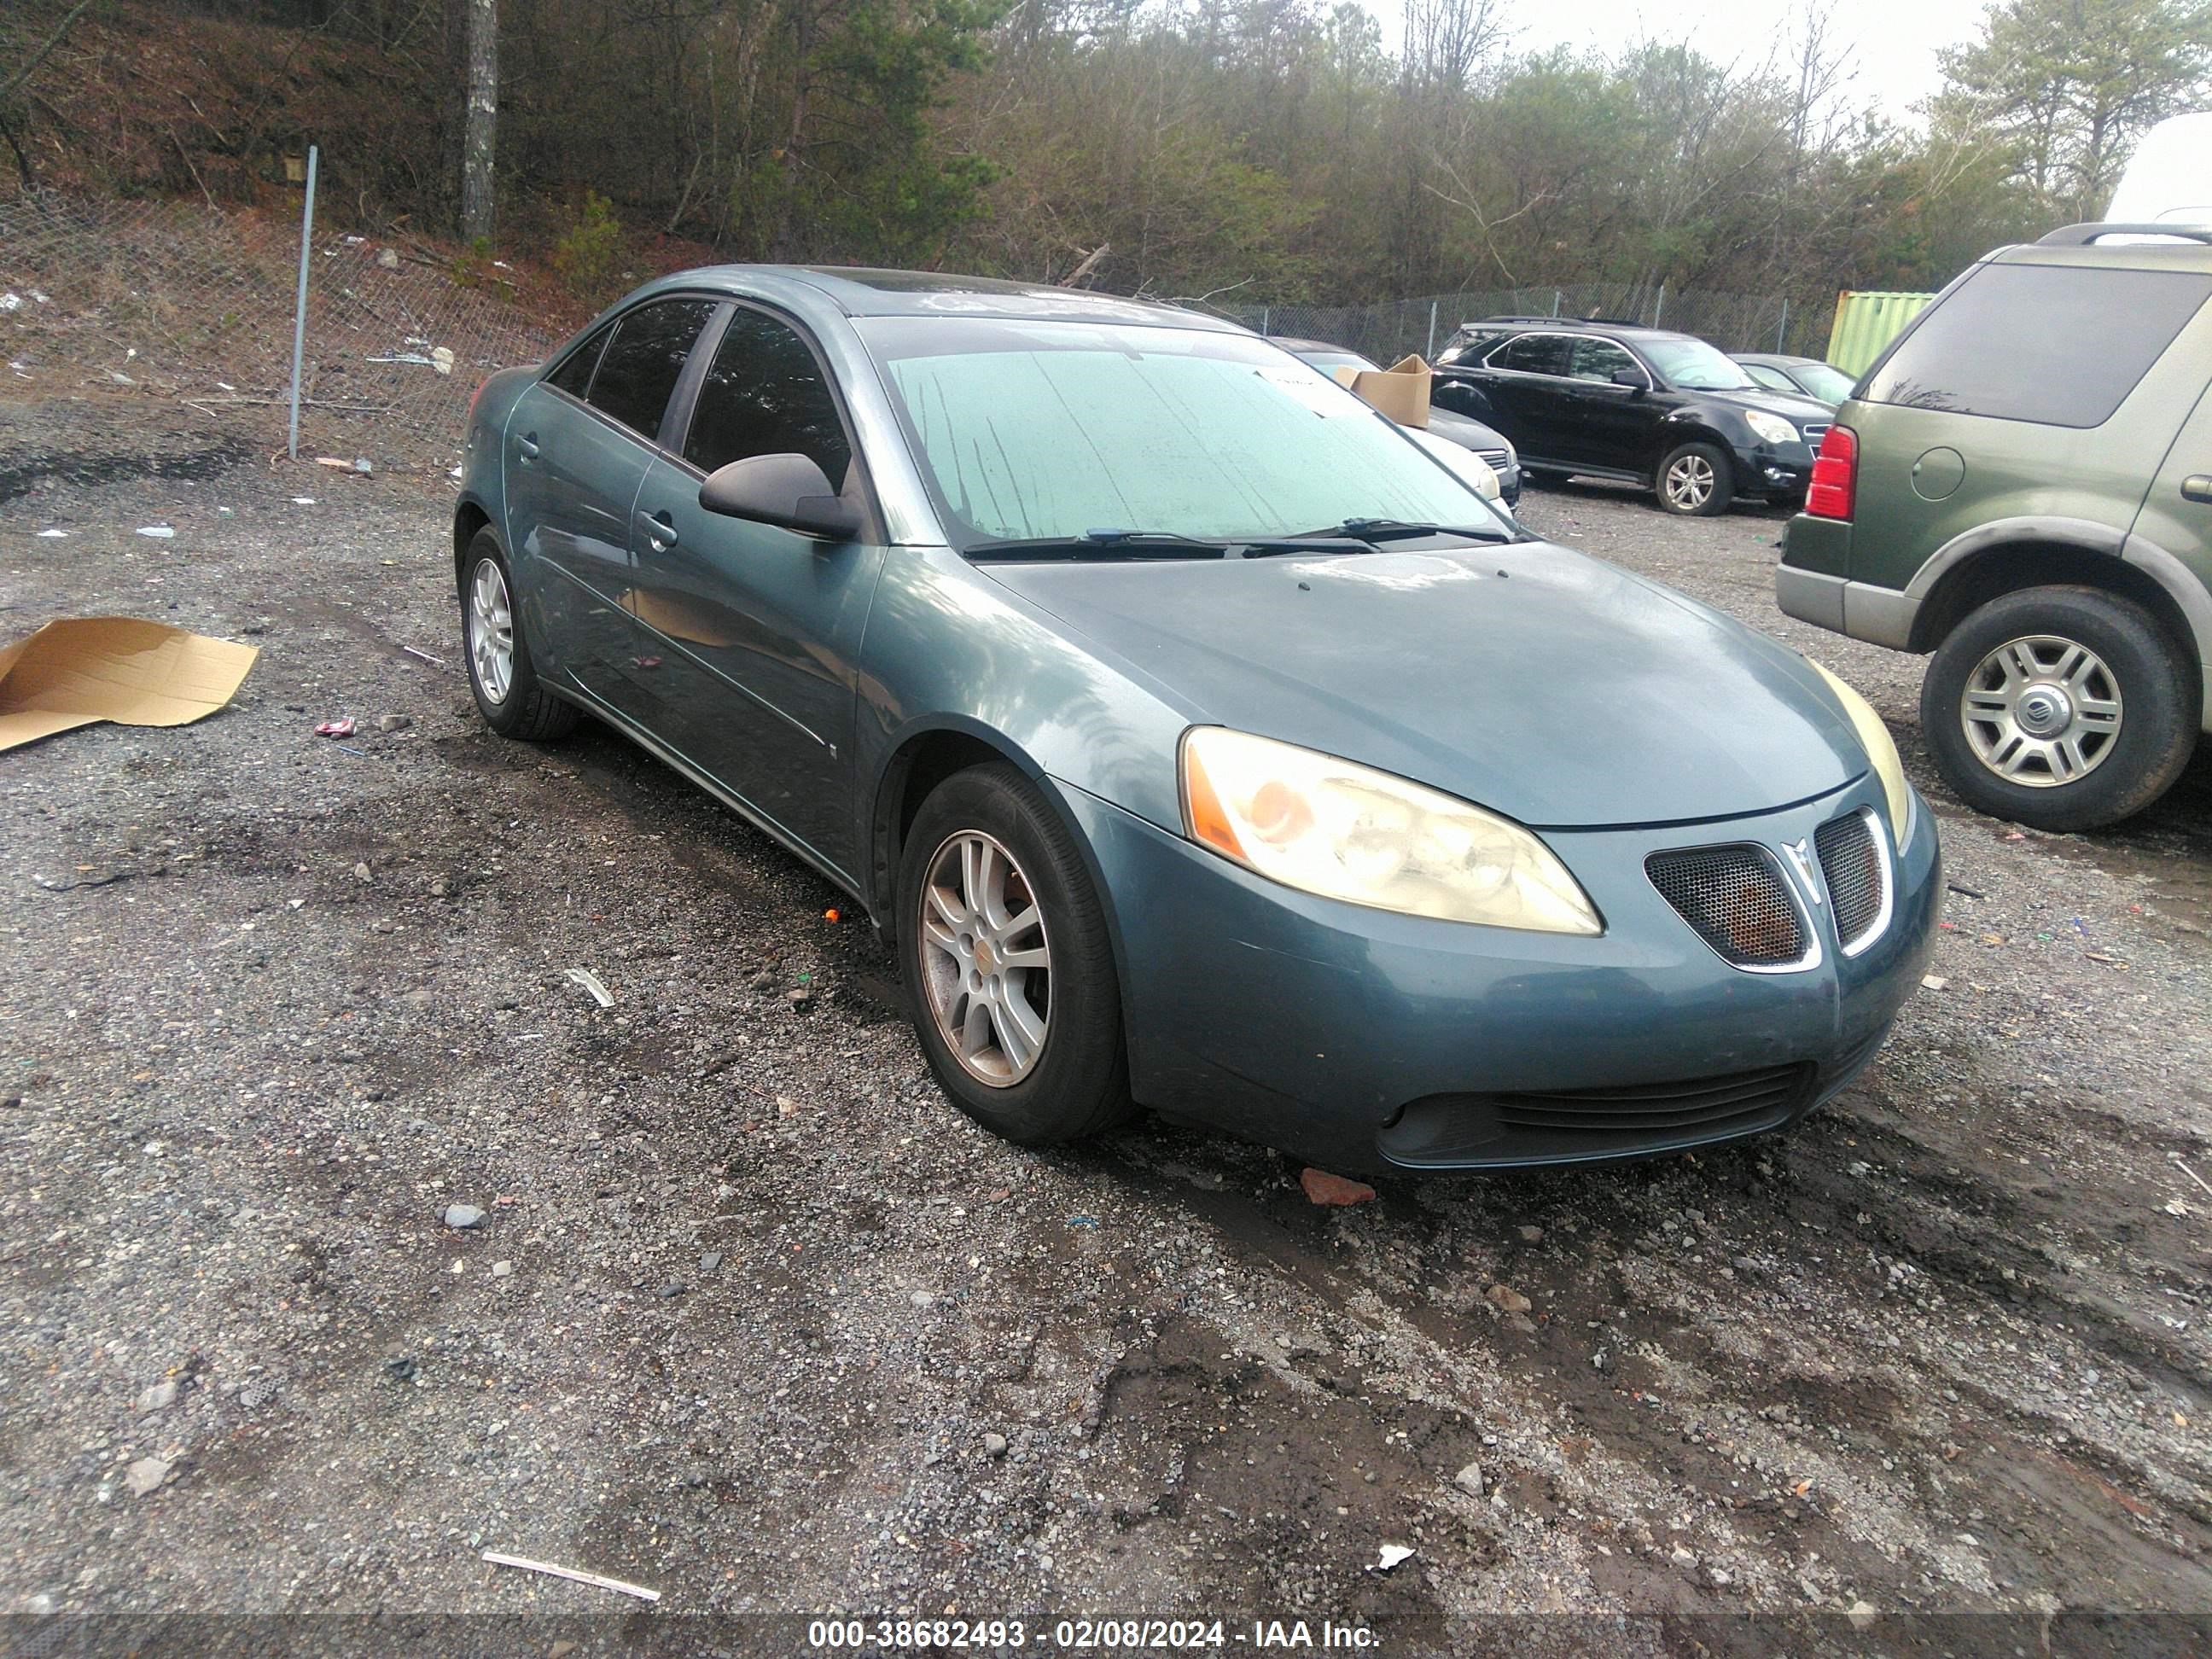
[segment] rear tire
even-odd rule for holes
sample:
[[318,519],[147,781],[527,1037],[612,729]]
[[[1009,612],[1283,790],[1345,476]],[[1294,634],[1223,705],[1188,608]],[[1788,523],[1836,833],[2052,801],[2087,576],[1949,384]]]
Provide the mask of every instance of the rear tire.
[[1991,600],[1972,613],[1942,642],[1923,681],[1921,722],[1944,781],[1966,804],[1993,816],[2054,831],[2091,830],[2116,823],[2151,805],[2175,781],[2194,753],[2201,712],[2202,684],[2195,659],[2142,605],[2098,588],[2057,586],[2024,589]]
[[1072,833],[1030,781],[1008,763],[973,767],[946,780],[925,799],[903,842],[898,885],[900,951],[911,1017],[926,1059],[953,1103],[995,1133],[1030,1146],[1073,1140],[1108,1128],[1132,1115],[1119,985],[1106,920]]
[[477,532],[462,562],[460,584],[465,656],[476,705],[487,725],[501,737],[532,742],[551,742],[572,731],[580,717],[577,708],[545,690],[538,678],[514,593],[511,571],[495,536],[487,526]]
[[1679,516],[1714,516],[1727,511],[1734,498],[1733,467],[1728,457],[1718,447],[1701,441],[1680,444],[1662,460],[1654,486],[1656,497],[1662,509]]

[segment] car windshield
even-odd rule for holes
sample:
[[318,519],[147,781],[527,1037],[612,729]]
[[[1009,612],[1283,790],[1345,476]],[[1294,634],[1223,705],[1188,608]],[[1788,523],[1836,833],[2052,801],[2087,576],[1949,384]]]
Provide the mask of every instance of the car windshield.
[[1252,336],[1183,329],[976,318],[901,317],[859,319],[854,325],[878,366],[950,536],[963,550],[989,541],[1083,540],[1103,530],[1229,541],[1295,535],[1360,520],[1512,530],[1476,493],[1362,401],[1314,368]]
[[1733,390],[1755,387],[1755,383],[1738,363],[1702,339],[1646,339],[1637,343],[1668,386],[1683,390]]
[[1794,373],[1799,382],[1808,389],[1813,396],[1827,402],[1839,404],[1848,399],[1856,383],[1852,377],[1826,363],[1811,363],[1794,366]]
[[1356,353],[1342,350],[1325,349],[1322,350],[1301,350],[1294,353],[1300,360],[1326,374],[1333,374],[1335,370],[1344,368],[1362,371],[1376,371],[1380,366]]

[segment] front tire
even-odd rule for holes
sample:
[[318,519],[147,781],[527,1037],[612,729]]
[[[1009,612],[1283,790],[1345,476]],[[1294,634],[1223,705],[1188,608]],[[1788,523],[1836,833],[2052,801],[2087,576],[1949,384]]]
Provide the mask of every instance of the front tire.
[[1733,468],[1728,456],[1716,445],[1696,441],[1677,447],[1661,461],[1654,492],[1662,510],[1680,516],[1714,516],[1727,511],[1734,497]]
[[2095,588],[2046,586],[2006,594],[1972,611],[1939,647],[1923,682],[1920,717],[1940,772],[1961,800],[1991,815],[2055,832],[2094,829],[2118,822],[2149,806],[2176,781],[2193,754],[2201,712],[2202,687],[2194,658],[2140,604]]
[[496,734],[515,739],[544,743],[566,735],[578,722],[577,708],[546,691],[539,682],[514,598],[514,584],[506,557],[489,527],[477,531],[463,559],[460,588],[465,651],[472,692],[481,717]]
[[1053,1145],[1099,1132],[1132,1115],[1119,988],[1104,915],[1071,833],[1029,780],[1009,764],[973,767],[944,781],[924,801],[904,841],[898,886],[902,963],[912,1020],[931,1070],[956,1105],[995,1133],[1023,1145]]

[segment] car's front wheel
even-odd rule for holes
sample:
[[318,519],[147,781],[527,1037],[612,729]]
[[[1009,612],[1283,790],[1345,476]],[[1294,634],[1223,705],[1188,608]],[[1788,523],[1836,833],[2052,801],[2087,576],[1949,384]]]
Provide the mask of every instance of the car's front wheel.
[[488,527],[477,532],[463,559],[460,592],[465,646],[471,688],[479,713],[491,729],[501,736],[532,741],[549,741],[566,734],[580,719],[576,708],[544,690],[538,681],[514,599],[510,569],[495,536]]
[[2049,586],[2021,590],[1983,605],[1950,633],[1935,654],[1922,688],[1921,721],[1944,780],[1962,799],[1984,812],[2049,830],[2081,830],[2115,823],[2148,807],[2173,783],[2191,759],[2197,733],[2203,692],[2193,659],[2143,606],[2094,587]]
[[1727,511],[1734,495],[1733,471],[1729,458],[1717,445],[1697,441],[1681,445],[1666,455],[1659,468],[1656,488],[1658,504],[1668,512],[1686,516],[1711,516]]
[[1066,1141],[1109,1127],[1131,1113],[1118,982],[1103,911],[1070,832],[1027,778],[1009,764],[989,764],[962,771],[939,786],[921,806],[904,842],[899,882],[901,951],[912,1018],[925,1055],[944,1090],[961,1109],[998,1133],[1028,1146]]

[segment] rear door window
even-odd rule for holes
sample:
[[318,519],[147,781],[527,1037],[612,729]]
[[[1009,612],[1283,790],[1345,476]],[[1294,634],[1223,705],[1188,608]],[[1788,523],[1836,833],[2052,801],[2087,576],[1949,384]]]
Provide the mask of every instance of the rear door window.
[[2108,419],[2212,292],[2212,274],[2087,267],[1994,264],[1984,266],[1927,313],[1872,376],[1863,397],[1868,401],[2076,428],[2095,428]]
[[702,298],[685,298],[652,303],[624,315],[617,323],[590,385],[588,402],[648,440],[657,439],[671,397],[693,343],[716,307],[716,301]]
[[586,398],[593,370],[611,329],[601,328],[567,357],[561,366],[546,377],[547,382],[580,398]]
[[1570,342],[1567,337],[1547,334],[1522,335],[1509,342],[1490,358],[1488,366],[1523,373],[1559,376],[1566,374]]

